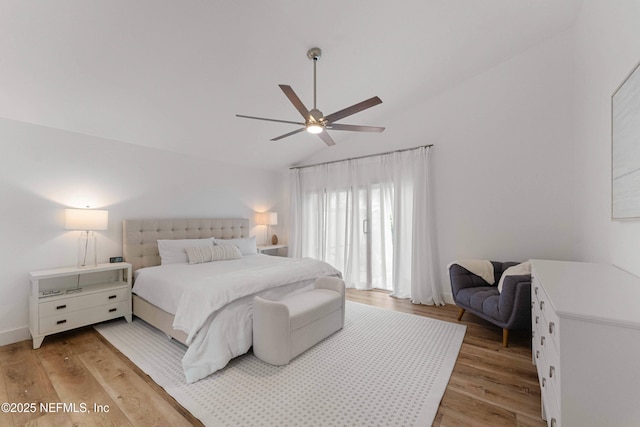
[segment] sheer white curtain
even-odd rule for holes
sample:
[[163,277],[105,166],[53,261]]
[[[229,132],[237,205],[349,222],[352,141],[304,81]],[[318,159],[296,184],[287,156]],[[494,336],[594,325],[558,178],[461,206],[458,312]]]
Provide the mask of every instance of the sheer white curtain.
[[291,170],[291,229],[290,254],[295,257],[308,256],[325,260],[342,271],[347,286],[362,289],[380,288],[391,290],[393,296],[410,299],[415,303],[442,304],[443,300],[437,282],[429,180],[429,146],[417,149]]

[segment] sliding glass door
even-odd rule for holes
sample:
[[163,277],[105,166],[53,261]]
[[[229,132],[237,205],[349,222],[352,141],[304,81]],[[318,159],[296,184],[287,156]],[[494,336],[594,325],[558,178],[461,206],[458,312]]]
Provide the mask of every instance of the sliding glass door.
[[294,170],[291,181],[292,229],[289,253],[295,257],[306,256],[324,260],[340,270],[348,287],[363,289],[379,288],[393,291],[392,295],[422,303],[441,303],[436,276],[428,211],[431,207],[428,201],[427,150],[422,148],[378,156],[332,163]]
[[[316,236],[309,236],[306,240],[306,254],[317,253],[320,257],[342,271],[352,281],[351,286],[361,289],[378,288],[392,290],[393,258],[393,243],[392,190],[385,190],[381,184],[372,184],[356,189],[324,190],[321,195],[314,194],[307,198],[306,205],[307,218],[319,225]],[[321,210],[320,216],[313,213]],[[313,217],[322,217],[320,221]]]
[[367,289],[376,288],[392,290],[393,254],[393,222],[391,201],[393,198],[392,194],[387,194],[380,184],[373,184],[359,190],[359,208],[361,216],[361,226],[359,232],[361,255],[360,271],[363,281],[358,287]]

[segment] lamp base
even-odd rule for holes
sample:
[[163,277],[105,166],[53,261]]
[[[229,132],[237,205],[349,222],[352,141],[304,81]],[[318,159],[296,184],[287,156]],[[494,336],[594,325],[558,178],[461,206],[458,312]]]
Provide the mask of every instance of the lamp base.
[[89,231],[85,231],[87,232],[82,232],[78,240],[78,260],[77,267],[84,267],[97,266],[96,238],[93,232]]
[[271,240],[272,245],[276,245],[278,243],[278,239],[277,235],[273,234]]

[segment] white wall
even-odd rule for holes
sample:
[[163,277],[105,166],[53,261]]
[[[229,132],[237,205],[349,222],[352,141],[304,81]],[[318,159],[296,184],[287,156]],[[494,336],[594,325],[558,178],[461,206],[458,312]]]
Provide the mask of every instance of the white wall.
[[[64,230],[64,208],[89,206],[109,210],[109,230],[98,233],[98,262],[108,262],[108,257],[122,254],[122,220],[126,218],[161,217],[239,217],[252,218],[254,211],[280,208],[282,181],[280,173],[258,171],[216,162],[8,120],[0,118],[0,255],[1,259],[0,280],[0,345],[28,338],[28,271],[75,265],[77,258],[77,232]],[[264,235],[264,226],[251,229],[260,242]]]
[[640,1],[609,1],[585,0],[574,28],[575,44],[575,132],[576,148],[575,152],[578,216],[578,255],[581,260],[612,263],[635,274],[640,276],[640,221],[611,221],[611,95],[640,59]]
[[444,294],[451,294],[446,268],[449,262],[463,258],[483,258],[506,261],[515,261],[533,258],[572,259],[575,253],[574,171],[572,135],[572,36],[567,32],[551,39],[419,105],[408,105],[404,115],[376,124],[388,126],[383,138],[374,135],[366,145],[354,146],[346,142],[306,160],[307,164],[433,143],[434,186],[441,284]]

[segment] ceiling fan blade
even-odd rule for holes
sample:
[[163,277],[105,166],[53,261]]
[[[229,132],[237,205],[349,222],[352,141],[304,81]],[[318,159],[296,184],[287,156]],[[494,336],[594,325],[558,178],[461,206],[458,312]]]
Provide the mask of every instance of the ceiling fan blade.
[[317,134],[325,143],[327,146],[331,146],[335,145],[335,142],[333,140],[325,130],[323,130],[323,131]]
[[341,119],[377,105],[383,102],[378,96],[376,96],[361,102],[329,115],[324,117],[327,122],[331,123],[337,121]]
[[278,85],[284,93],[297,110],[298,110],[305,120],[309,120],[310,116],[310,112],[304,105],[297,95],[295,93],[291,87],[287,85]]
[[279,136],[272,139],[270,140],[272,141],[276,141],[292,135],[296,134],[305,130],[307,129],[303,127],[303,128],[298,129],[293,131]]
[[332,130],[348,131],[369,132],[382,132],[386,129],[384,127],[366,126],[355,125],[343,124],[333,124],[328,127]]
[[288,121],[275,119],[263,118],[259,117],[251,116],[236,114],[236,117],[252,119],[267,121],[292,124],[300,125],[304,126],[305,124],[306,123],[300,122]]

